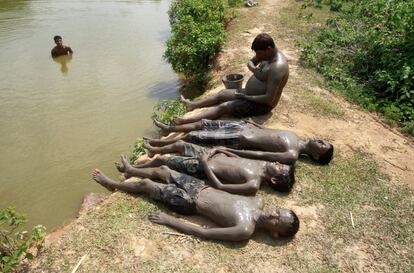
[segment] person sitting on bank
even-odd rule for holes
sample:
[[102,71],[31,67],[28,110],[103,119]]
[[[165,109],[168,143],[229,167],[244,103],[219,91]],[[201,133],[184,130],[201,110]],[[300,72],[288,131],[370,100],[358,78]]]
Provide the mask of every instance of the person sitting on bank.
[[136,176],[134,167],[139,168],[158,167],[164,165],[176,171],[200,178],[208,178],[212,186],[218,189],[231,193],[243,195],[252,195],[256,194],[260,187],[262,182],[266,182],[273,189],[280,192],[289,192],[292,188],[295,181],[294,171],[296,167],[275,162],[247,159],[216,148],[211,149],[182,141],[178,141],[175,143],[161,147],[153,147],[146,143],[143,145],[149,150],[147,155],[152,156],[156,153],[164,154],[167,153],[179,153],[181,156],[170,155],[170,156],[161,155],[148,162],[131,166],[125,156],[121,157],[121,162],[116,163],[117,169],[127,177]]
[[277,49],[273,40],[268,34],[263,33],[258,35],[253,42],[251,48],[255,52],[255,56],[249,61],[247,65],[249,69],[253,74],[247,82],[245,88],[240,90],[232,89],[224,89],[217,94],[195,102],[190,102],[181,95],[180,99],[185,105],[188,112],[197,108],[210,107],[204,111],[193,116],[187,117],[177,117],[174,121],[176,125],[181,124],[190,123],[204,119],[217,119],[224,115],[236,117],[246,117],[267,114],[278,104],[283,90],[288,80],[289,74],[289,70],[287,60],[283,53]]
[[[116,189],[130,193],[143,193],[149,195],[152,199],[160,201],[175,212],[186,215],[198,214],[208,218],[220,227],[205,228],[164,213],[149,215],[149,220],[155,223],[170,226],[181,232],[207,239],[217,240],[240,241],[249,239],[256,229],[260,228],[268,230],[273,237],[293,237],[299,229],[299,219],[293,211],[281,208],[264,209],[264,202],[260,197],[236,195],[207,186],[204,181],[172,170],[165,166],[154,168],[136,169],[138,175],[145,178],[135,182],[125,181],[120,183],[110,179],[97,169],[92,174],[94,180],[111,191]],[[155,182],[151,179],[160,180],[168,184]]]
[[[155,120],[154,124],[163,130],[169,132],[189,132],[182,136],[166,139],[153,139],[145,138],[151,146],[163,146],[174,143],[179,140],[183,140],[192,143],[201,145],[218,146],[226,146],[226,150],[243,157],[283,163],[284,164],[293,165],[297,160],[301,154],[307,155],[312,159],[321,164],[327,164],[331,161],[334,149],[333,145],[323,140],[316,139],[310,140],[306,140],[301,138],[291,131],[267,128],[251,121],[213,120],[204,120],[193,123],[173,126],[169,126]],[[241,149],[254,149],[252,150],[239,150]]]
[[53,38],[56,45],[51,51],[51,53],[52,57],[56,57],[64,55],[73,54],[73,53],[72,49],[68,46],[63,45],[63,40],[61,36],[57,35]]

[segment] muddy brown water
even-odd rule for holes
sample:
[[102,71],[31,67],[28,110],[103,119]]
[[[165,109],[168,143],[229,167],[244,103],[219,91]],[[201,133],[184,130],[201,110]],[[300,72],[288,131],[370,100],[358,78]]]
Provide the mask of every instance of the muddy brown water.
[[[89,192],[106,192],[91,180],[91,170],[98,167],[112,177],[118,176],[112,163],[123,153],[128,153],[136,137],[155,133],[150,118],[154,104],[160,99],[176,97],[179,84],[177,77],[162,57],[170,31],[167,12],[170,2],[166,0],[155,1],[77,0],[44,0],[38,1],[0,0],[0,208],[11,206],[28,215],[29,225],[43,224],[50,230],[75,216],[83,195]],[[52,38],[55,34],[63,35],[63,43],[72,46],[74,53],[72,58],[65,57],[54,60],[50,57],[50,51],[54,44]]]

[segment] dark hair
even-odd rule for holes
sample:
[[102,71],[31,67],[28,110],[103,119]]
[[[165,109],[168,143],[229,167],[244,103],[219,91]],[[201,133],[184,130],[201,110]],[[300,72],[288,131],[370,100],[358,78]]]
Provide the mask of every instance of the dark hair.
[[284,173],[277,175],[273,176],[279,181],[277,183],[273,183],[270,179],[268,182],[269,186],[274,190],[280,192],[290,192],[295,182],[295,176],[294,174],[296,166],[295,165],[291,165],[290,164],[288,174]]
[[53,36],[55,37],[53,38],[55,42],[59,39],[62,39],[62,37],[58,35],[55,35],[57,36]]
[[314,160],[320,164],[324,165],[329,164],[329,163],[332,159],[334,150],[334,148],[332,144],[329,144],[330,146],[325,152],[320,155],[318,159],[316,159],[312,157]]
[[275,44],[274,41],[271,36],[265,33],[264,33],[257,35],[256,38],[255,38],[252,43],[251,49],[255,51],[260,50],[266,50],[268,47],[275,48]]
[[294,212],[290,210],[290,214],[293,219],[294,220],[290,223],[288,228],[287,228],[283,231],[278,231],[279,236],[282,237],[292,237],[298,232],[300,224],[299,218],[297,216]]

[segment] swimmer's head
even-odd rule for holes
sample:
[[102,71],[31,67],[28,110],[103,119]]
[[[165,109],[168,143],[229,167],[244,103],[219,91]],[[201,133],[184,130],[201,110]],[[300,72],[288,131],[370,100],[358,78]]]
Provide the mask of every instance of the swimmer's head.
[[327,164],[332,160],[334,149],[333,145],[323,140],[316,139],[314,140],[310,140],[308,144],[308,145],[310,152],[310,157],[317,162],[324,165]]
[[275,208],[264,211],[260,218],[260,225],[269,231],[273,237],[278,238],[280,237],[283,238],[293,237],[299,230],[299,220],[297,216],[293,211],[289,209],[279,208]]
[[276,162],[268,162],[266,169],[266,180],[269,186],[276,191],[281,192],[290,192],[295,182],[295,178],[294,174],[295,170],[295,165],[287,165]]
[[53,36],[55,37],[53,38],[55,43],[58,45],[61,45],[63,40],[62,41],[62,37],[58,35],[55,35],[57,36]]

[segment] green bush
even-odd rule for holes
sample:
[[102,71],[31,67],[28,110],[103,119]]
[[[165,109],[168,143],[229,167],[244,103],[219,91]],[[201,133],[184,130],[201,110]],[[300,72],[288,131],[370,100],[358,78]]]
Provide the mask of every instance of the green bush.
[[154,111],[152,115],[152,119],[156,119],[160,121],[165,124],[170,125],[172,124],[175,117],[184,115],[186,112],[185,106],[177,99],[175,100],[163,100],[157,103],[154,107]]
[[131,154],[129,158],[130,160],[130,162],[135,162],[140,156],[144,155],[147,151],[147,149],[142,145],[144,145],[144,141],[143,138],[137,138],[133,146]]
[[[382,112],[389,118],[404,123],[414,120],[414,11],[414,1],[394,0],[369,0],[363,1],[341,0],[309,1],[304,2],[304,7],[322,5],[329,5],[331,10],[340,11],[331,15],[323,28],[313,34],[304,44],[302,59],[304,64],[315,68],[328,79],[336,84],[341,85],[349,97],[353,97],[367,107]],[[350,87],[357,85],[362,87],[357,90]]]
[[216,55],[221,49],[225,41],[226,5],[223,0],[173,0],[169,10],[169,16],[172,32],[171,36],[167,42],[167,48],[164,54],[165,59],[171,64],[175,72],[180,73],[185,77],[187,81],[198,87],[202,87],[209,78],[209,73],[212,67],[213,60]]
[[24,216],[18,213],[12,208],[8,208],[0,210],[0,272],[14,272],[19,264],[26,259],[32,259],[33,255],[28,250],[35,245],[39,250],[46,234],[45,231],[45,227],[39,225],[34,227],[31,233],[21,230],[21,227],[25,220]]

